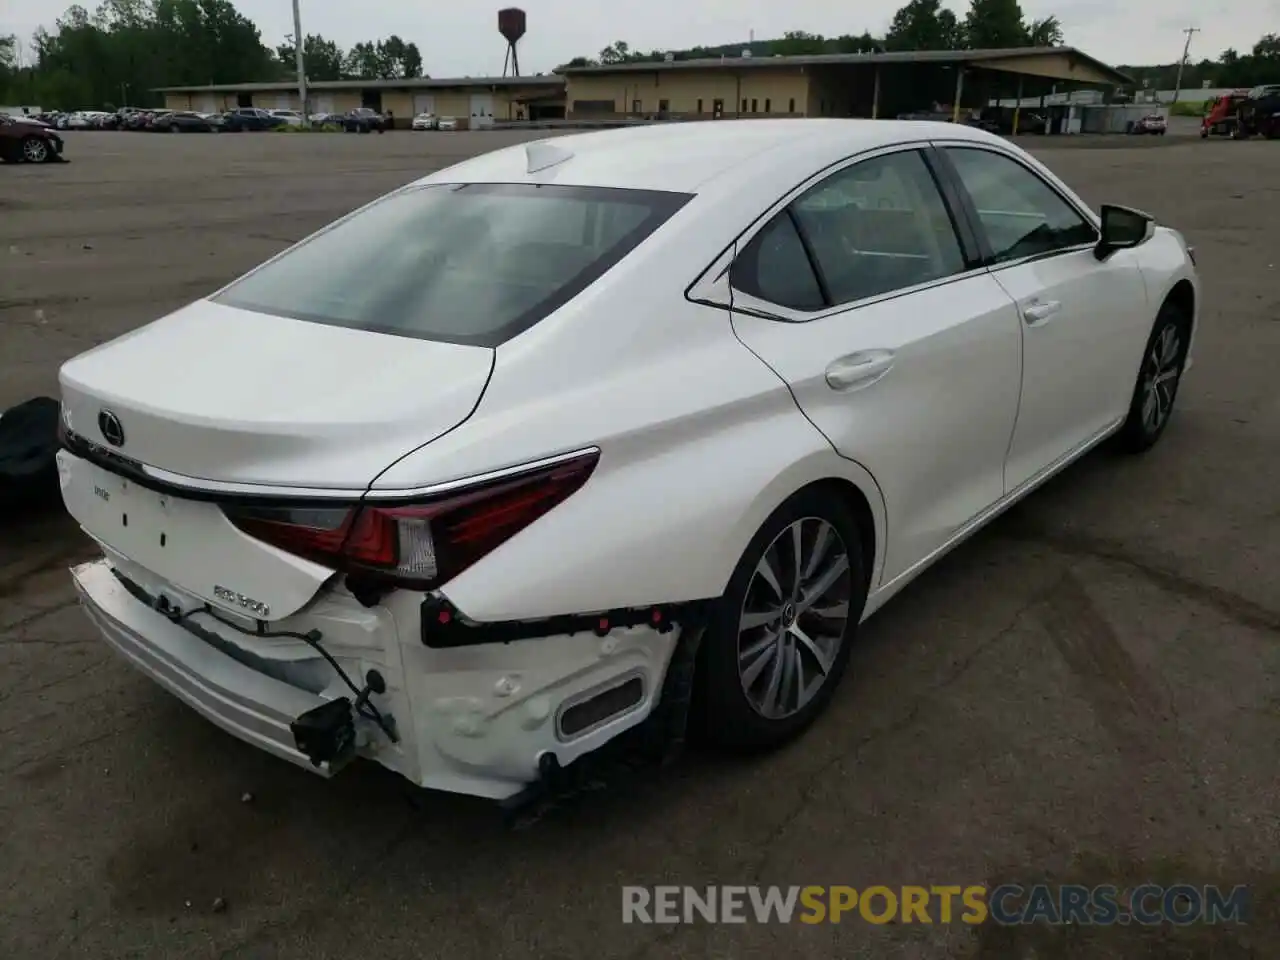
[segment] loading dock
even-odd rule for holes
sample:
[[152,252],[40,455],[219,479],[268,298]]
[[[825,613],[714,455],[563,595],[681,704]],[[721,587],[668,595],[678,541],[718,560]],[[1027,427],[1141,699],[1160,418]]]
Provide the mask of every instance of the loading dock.
[[977,109],[1005,91],[1047,92],[1050,87],[1090,86],[1113,87],[1132,84],[1131,77],[1072,47],[988,50],[926,51],[656,61],[564,68],[568,117],[657,116],[682,119],[771,116],[891,117],[943,104],[957,121],[967,104]]

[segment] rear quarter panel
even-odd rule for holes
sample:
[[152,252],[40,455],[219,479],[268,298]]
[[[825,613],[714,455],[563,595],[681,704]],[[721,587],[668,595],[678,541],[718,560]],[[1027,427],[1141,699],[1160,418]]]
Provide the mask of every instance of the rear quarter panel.
[[466,424],[404,457],[375,481],[374,488],[393,490],[469,476],[591,446],[600,447],[601,461],[586,486],[442,589],[467,616],[480,620],[518,619],[719,596],[751,537],[777,505],[806,484],[837,476],[857,485],[872,505],[879,543],[883,543],[883,509],[874,481],[858,466],[841,458],[800,412],[785,384],[734,337],[727,311],[689,303],[684,288],[719,249],[676,229],[662,244],[645,243],[597,284],[549,318],[498,349],[493,378],[474,415]]

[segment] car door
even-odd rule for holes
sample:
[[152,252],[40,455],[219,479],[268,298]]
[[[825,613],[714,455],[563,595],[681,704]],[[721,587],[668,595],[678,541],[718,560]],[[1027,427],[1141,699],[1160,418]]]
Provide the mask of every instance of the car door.
[[1099,234],[1091,217],[1024,161],[992,145],[941,146],[978,234],[992,274],[1017,305],[1023,323],[1023,378],[1018,417],[1006,465],[1006,482],[1012,491],[1099,435],[1123,416],[1130,402],[1140,352],[1150,328],[1145,286],[1133,251],[1120,251],[1100,262],[1093,253]]
[[982,268],[968,228],[947,206],[924,149],[897,149],[859,158],[799,190],[742,248],[730,272],[734,329],[741,341],[785,380],[802,410],[841,455],[861,464],[877,480],[886,504],[888,528],[883,579],[889,581],[944,546],[964,525],[1004,496],[1003,464],[1015,419],[1019,393],[1021,350],[1018,312],[999,284]]

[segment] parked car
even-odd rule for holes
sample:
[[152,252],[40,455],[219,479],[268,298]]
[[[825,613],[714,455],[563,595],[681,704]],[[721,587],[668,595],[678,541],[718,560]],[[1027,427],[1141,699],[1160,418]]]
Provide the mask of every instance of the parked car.
[[272,116],[278,118],[283,126],[306,126],[308,121],[304,119],[299,111],[286,109],[277,109],[268,111]]
[[146,129],[152,118],[157,115],[158,111],[150,110],[139,110],[133,112],[126,116],[120,129],[131,131],[138,131]]
[[316,113],[310,115],[309,119],[312,125],[316,127],[325,126],[332,126],[343,127],[345,124],[346,115],[337,113]]
[[54,128],[47,124],[32,118],[0,115],[0,159],[9,162],[29,162],[33,163],[54,162],[63,159],[63,141]]
[[1231,135],[1238,139],[1246,139],[1259,134],[1269,139],[1280,137],[1280,84],[1267,84],[1253,87],[1237,106],[1236,121]]
[[344,128],[346,132],[363,133],[375,132],[382,133],[388,127],[384,116],[371,108],[361,107],[353,110],[346,114],[344,120]]
[[106,555],[72,570],[79,597],[105,639],[137,667],[224,729],[280,757],[330,775],[355,756],[368,757],[428,787],[498,798],[516,797],[604,747],[662,752],[681,735],[691,705],[702,730],[725,749],[767,749],[798,736],[829,704],[861,623],[946,552],[1104,440],[1141,452],[1158,443],[1170,419],[1202,310],[1193,256],[1182,235],[1125,206],[1090,207],[1042,163],[1006,140],[967,125],[791,119],[694,123],[581,134],[508,147],[425,176],[340,220],[211,295],[63,365],[60,477],[66,507]]
[[458,129],[458,122],[456,118],[451,116],[441,116],[437,122],[436,129],[443,131],[454,131]]
[[192,111],[176,111],[155,117],[151,124],[152,129],[174,133],[187,132],[219,132],[223,126],[223,121],[221,115],[205,114]]
[[412,121],[411,128],[416,131],[427,131],[437,129],[439,120],[433,113],[427,112],[415,116]]
[[1161,114],[1151,114],[1141,118],[1133,123],[1129,130],[1132,135],[1164,135],[1167,130],[1167,119]]
[[261,131],[274,129],[285,124],[284,120],[265,109],[249,107],[242,107],[223,115],[222,129],[228,132]]

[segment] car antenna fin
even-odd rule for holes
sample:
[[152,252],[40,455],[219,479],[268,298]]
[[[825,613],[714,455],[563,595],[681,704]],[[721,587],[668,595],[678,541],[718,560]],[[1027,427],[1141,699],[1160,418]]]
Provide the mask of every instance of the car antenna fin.
[[547,141],[538,141],[526,144],[527,173],[532,174],[560,164],[572,158],[573,152]]

